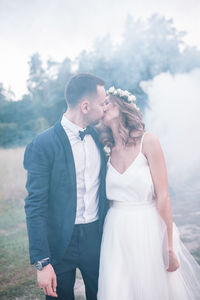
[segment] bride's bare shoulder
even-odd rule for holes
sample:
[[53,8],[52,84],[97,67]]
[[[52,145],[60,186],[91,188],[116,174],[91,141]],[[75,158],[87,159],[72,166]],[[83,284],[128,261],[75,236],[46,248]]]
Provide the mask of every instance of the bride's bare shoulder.
[[143,141],[143,152],[146,154],[156,151],[159,151],[161,148],[159,140],[157,136],[153,133],[148,131],[147,133],[146,131]]
[[153,133],[149,131],[146,131],[144,134],[144,142],[149,143],[155,142],[158,141],[158,137]]

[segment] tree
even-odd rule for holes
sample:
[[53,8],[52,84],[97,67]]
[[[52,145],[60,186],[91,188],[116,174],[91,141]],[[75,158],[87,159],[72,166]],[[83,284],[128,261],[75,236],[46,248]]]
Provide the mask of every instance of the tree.
[[31,96],[34,101],[44,102],[45,100],[45,92],[44,94],[45,86],[47,79],[46,74],[44,69],[42,66],[42,62],[38,53],[36,53],[32,55],[29,62],[28,63],[30,67],[29,76],[27,83],[28,90]]
[[0,105],[2,105],[6,100],[5,94],[5,90],[2,83],[0,83]]
[[[9,136],[13,138],[13,143],[16,136],[19,143],[25,142],[29,139],[48,126],[53,125],[66,109],[66,104],[64,94],[65,84],[74,73],[91,73],[104,79],[108,88],[113,85],[117,88],[126,89],[136,95],[138,105],[143,112],[148,105],[148,100],[147,96],[140,86],[141,82],[153,79],[155,76],[163,72],[169,72],[172,74],[188,72],[195,68],[200,67],[200,51],[194,47],[190,47],[183,42],[184,32],[180,32],[174,27],[173,20],[164,18],[157,15],[154,15],[146,21],[140,20],[135,20],[130,16],[128,16],[125,26],[123,37],[121,42],[114,45],[109,35],[95,41],[93,51],[82,51],[78,57],[73,61],[67,57],[61,63],[48,59],[46,68],[43,67],[42,61],[38,52],[32,55],[29,62],[30,69],[28,81],[28,94],[24,95],[21,101],[15,102],[10,102],[6,101],[6,91],[0,83],[0,118],[1,122],[8,124],[0,128],[6,133],[6,126],[9,126]],[[6,144],[6,139],[3,139],[4,134],[0,139]]]

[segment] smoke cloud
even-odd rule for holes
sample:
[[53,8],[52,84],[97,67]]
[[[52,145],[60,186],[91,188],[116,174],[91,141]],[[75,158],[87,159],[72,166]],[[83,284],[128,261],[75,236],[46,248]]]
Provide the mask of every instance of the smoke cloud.
[[154,132],[159,138],[166,158],[168,173],[170,187],[175,194],[190,194],[188,195],[200,194],[200,187],[199,183],[200,179],[200,136],[199,132],[200,126],[200,69],[196,69],[188,73],[172,75],[169,73],[163,73],[155,77],[152,81],[141,82],[142,89],[147,93],[149,100],[149,109],[147,109],[144,116],[147,130]]

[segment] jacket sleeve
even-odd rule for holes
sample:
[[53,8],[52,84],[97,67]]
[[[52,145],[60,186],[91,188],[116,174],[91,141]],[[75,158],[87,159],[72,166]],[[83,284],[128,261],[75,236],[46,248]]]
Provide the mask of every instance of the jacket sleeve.
[[36,139],[26,147],[24,158],[24,167],[27,171],[27,181],[26,186],[28,194],[25,200],[25,209],[29,242],[30,260],[32,264],[37,261],[47,257],[51,257],[50,251],[48,243],[47,232],[48,208],[48,200],[50,177],[50,162],[46,151]]

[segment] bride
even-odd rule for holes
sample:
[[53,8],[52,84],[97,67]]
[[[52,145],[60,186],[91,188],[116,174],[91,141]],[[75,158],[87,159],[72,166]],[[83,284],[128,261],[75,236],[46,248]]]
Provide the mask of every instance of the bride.
[[168,186],[168,182],[164,156],[158,139],[153,133],[145,132],[141,114],[135,103],[135,97],[128,92],[112,87],[108,91],[103,124],[100,128],[100,138],[110,151],[110,156],[107,167],[106,186],[107,197],[110,202],[110,207],[105,220],[101,249],[98,294],[97,300],[193,300],[200,299],[200,268],[191,255],[180,240],[176,225],[172,223],[172,214]]

